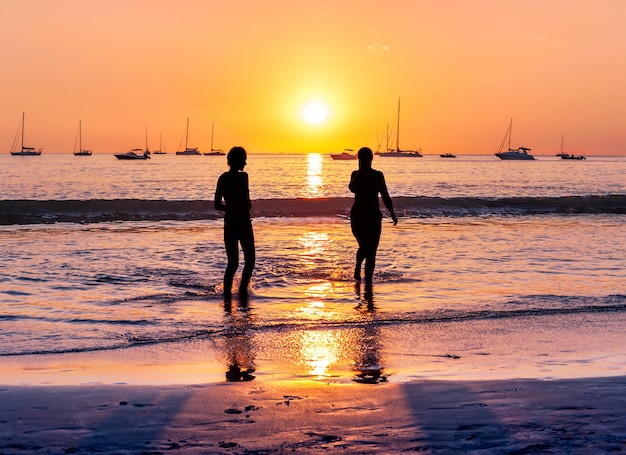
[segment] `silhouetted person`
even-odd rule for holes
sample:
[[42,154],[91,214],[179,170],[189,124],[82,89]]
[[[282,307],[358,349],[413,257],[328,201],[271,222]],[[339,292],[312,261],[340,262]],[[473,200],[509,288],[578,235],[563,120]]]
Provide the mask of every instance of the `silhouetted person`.
[[232,291],[232,286],[234,275],[238,267],[239,259],[238,243],[241,245],[244,257],[244,265],[239,290],[240,295],[245,298],[255,263],[255,243],[250,215],[251,203],[249,192],[248,174],[242,171],[246,164],[247,155],[244,147],[234,147],[228,152],[227,159],[230,170],[219,177],[217,184],[214,201],[214,206],[216,210],[225,212],[224,221],[224,243],[228,261],[224,276],[224,299],[230,299]]
[[374,271],[376,254],[379,243],[382,227],[382,214],[380,210],[378,196],[379,192],[395,226],[398,220],[393,210],[392,202],[387,189],[383,173],[372,168],[373,152],[369,147],[362,147],[358,152],[359,169],[352,172],[349,188],[355,195],[354,202],[350,214],[352,232],[359,245],[356,256],[356,263],[354,274],[355,280],[361,280],[361,269],[362,263],[365,259],[365,281],[369,283],[372,279]]

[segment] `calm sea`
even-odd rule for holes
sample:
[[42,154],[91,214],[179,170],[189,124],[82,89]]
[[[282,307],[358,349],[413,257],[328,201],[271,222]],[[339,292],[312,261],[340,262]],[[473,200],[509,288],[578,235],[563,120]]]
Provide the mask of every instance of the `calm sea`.
[[[385,217],[373,291],[369,296],[350,280],[356,246],[350,231],[348,214],[352,199],[346,184],[356,161],[333,161],[329,156],[313,155],[250,155],[248,161],[257,251],[246,330],[259,334],[286,333],[307,329],[309,334],[325,330],[361,331],[373,327],[399,327],[459,320],[489,321],[532,316],[547,321],[562,314],[626,313],[626,157],[590,157],[585,161],[566,161],[550,156],[530,162],[505,162],[491,156],[400,158],[375,157],[374,167],[383,171],[401,221],[395,227]],[[233,314],[224,310],[221,283],[225,263],[221,217],[211,208],[217,177],[227,169],[225,157],[158,155],[147,161],[118,161],[111,155],[82,156],[45,154],[39,157],[0,156],[0,317],[0,358],[41,354],[96,351],[223,337]]]

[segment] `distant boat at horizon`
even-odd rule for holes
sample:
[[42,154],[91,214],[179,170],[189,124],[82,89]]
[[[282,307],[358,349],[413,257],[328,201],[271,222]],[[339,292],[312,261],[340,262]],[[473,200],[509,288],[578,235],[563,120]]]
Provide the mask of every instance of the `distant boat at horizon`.
[[211,143],[211,151],[209,152],[204,153],[205,156],[221,156],[225,155],[224,151],[221,149],[217,149],[213,148],[214,127],[214,123],[212,124]]
[[[525,147],[520,147],[516,149],[511,149],[512,117],[509,126],[497,153],[494,155],[503,160],[535,160],[534,156],[528,153],[532,149]],[[504,145],[507,141],[508,138],[508,151],[503,151]]]
[[137,149],[133,149],[125,153],[116,154],[114,155],[117,159],[124,160],[143,160],[150,159],[150,150],[143,151],[145,150],[139,148]]
[[76,156],[91,156],[93,151],[89,150],[83,150],[82,147],[82,121],[79,120],[79,125],[77,139],[79,146],[78,145],[78,150],[76,151],[76,142],[75,140],[74,150],[73,154]]
[[[19,129],[13,144],[11,150],[10,154],[14,156],[39,156],[42,152],[42,148],[36,149],[32,147],[25,147],[24,144],[25,115],[23,111],[22,120]],[[16,150],[17,140],[17,135],[21,135],[21,150]]]
[[555,155],[558,156],[565,160],[586,160],[586,157],[582,155],[577,155],[569,154],[564,152],[564,135],[562,135],[562,138],[560,148],[560,152]]
[[455,155],[451,153],[443,153],[445,154],[440,154],[440,157],[443,158],[456,158],[456,155]]
[[353,149],[343,149],[346,150],[342,153],[338,154],[332,154],[330,155],[333,160],[356,160],[357,158],[355,154],[353,153]]
[[188,138],[189,122],[189,118],[187,118],[187,121],[185,137],[185,147],[184,151],[178,151],[177,150],[176,155],[203,155],[199,152],[198,148],[192,148],[188,147]]
[[399,142],[400,118],[400,98],[398,99],[397,116],[396,139],[396,146],[395,150],[389,150],[388,148],[386,152],[378,152],[377,155],[383,157],[423,157],[421,151],[413,150],[401,150],[399,146]]
[[160,142],[159,149],[154,151],[153,154],[167,154],[167,152],[163,150],[162,145],[162,137],[160,133]]
[[150,151],[148,147],[148,143],[147,128],[146,129],[146,138],[145,136],[146,145],[145,150],[140,148],[131,149],[131,150],[125,153],[116,154],[114,155],[117,159],[124,160],[143,160],[150,159]]

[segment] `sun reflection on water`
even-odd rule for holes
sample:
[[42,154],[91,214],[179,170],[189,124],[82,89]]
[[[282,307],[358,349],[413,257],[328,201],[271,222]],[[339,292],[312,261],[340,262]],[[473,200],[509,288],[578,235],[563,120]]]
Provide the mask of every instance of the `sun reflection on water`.
[[323,177],[323,165],[324,161],[322,155],[314,153],[307,155],[307,168],[306,185],[304,189],[304,196],[308,198],[314,198],[321,197],[323,193],[324,178]]

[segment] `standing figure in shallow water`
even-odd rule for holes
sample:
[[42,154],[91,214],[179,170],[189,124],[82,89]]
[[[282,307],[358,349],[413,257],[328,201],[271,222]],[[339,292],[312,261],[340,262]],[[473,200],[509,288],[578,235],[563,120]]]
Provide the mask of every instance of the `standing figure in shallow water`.
[[227,300],[231,298],[232,286],[234,275],[238,267],[239,259],[238,244],[241,244],[244,257],[244,265],[239,290],[240,297],[247,297],[248,288],[255,262],[255,243],[250,215],[251,205],[249,190],[248,174],[243,171],[246,164],[247,156],[244,147],[234,147],[228,152],[227,161],[230,169],[219,177],[217,184],[214,201],[214,209],[225,212],[224,221],[224,243],[228,261],[224,276],[224,298]]
[[352,232],[359,245],[356,256],[356,264],[354,272],[354,280],[361,280],[361,269],[362,263],[365,259],[365,282],[371,283],[374,271],[376,254],[379,243],[382,227],[382,214],[380,210],[378,196],[379,192],[395,226],[398,220],[394,212],[392,202],[387,189],[383,173],[372,168],[373,152],[369,147],[362,147],[358,152],[359,169],[352,172],[349,188],[355,195],[354,202],[350,214]]

